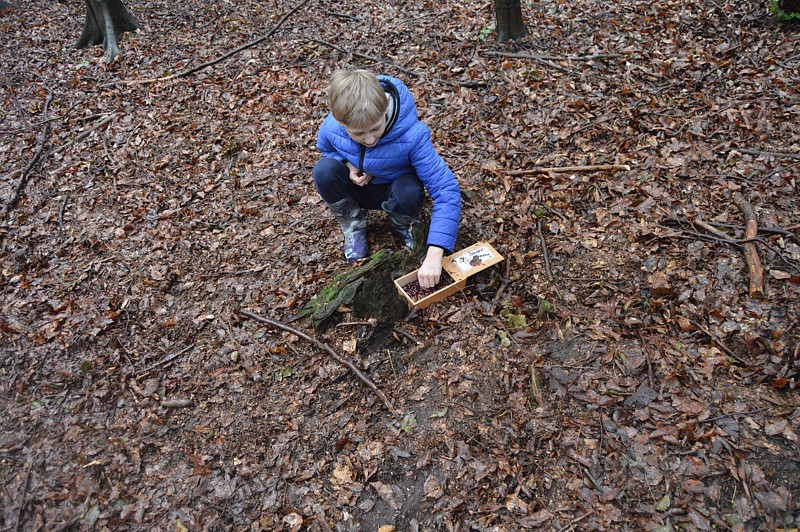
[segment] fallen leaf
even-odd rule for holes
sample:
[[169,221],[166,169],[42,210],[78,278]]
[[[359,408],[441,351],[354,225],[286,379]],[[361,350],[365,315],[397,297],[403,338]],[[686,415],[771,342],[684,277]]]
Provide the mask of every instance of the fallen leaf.
[[392,485],[379,482],[371,482],[370,484],[376,491],[381,498],[394,510],[398,510],[403,506],[405,499],[403,494],[399,487]]

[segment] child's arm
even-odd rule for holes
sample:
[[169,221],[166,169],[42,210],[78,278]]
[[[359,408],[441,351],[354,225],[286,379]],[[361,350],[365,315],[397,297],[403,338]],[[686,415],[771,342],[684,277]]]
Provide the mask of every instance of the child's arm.
[[435,246],[444,250],[453,250],[459,225],[462,204],[459,184],[454,175],[437,151],[431,142],[429,130],[423,124],[419,123],[424,129],[410,155],[412,165],[433,201],[433,209],[427,243],[430,247]]

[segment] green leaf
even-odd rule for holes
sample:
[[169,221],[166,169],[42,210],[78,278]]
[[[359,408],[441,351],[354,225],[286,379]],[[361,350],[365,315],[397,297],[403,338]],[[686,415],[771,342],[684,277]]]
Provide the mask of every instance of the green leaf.
[[508,347],[511,345],[511,341],[509,337],[507,332],[500,329],[497,333],[500,339],[502,347]]
[[444,406],[440,408],[435,410],[432,413],[429,417],[430,418],[441,418],[445,417],[448,411],[448,406]]
[[86,373],[91,370],[93,365],[91,361],[87,360],[85,360],[81,362],[80,368],[83,373]]
[[515,329],[519,329],[524,328],[527,324],[526,318],[524,314],[515,314],[512,309],[506,306],[500,312],[500,316],[505,319],[509,326]]
[[294,370],[292,368],[288,367],[281,367],[276,373],[276,379],[280,381],[281,380],[288,378],[294,375]]
[[664,495],[660,500],[655,503],[655,510],[662,512],[666,511],[670,507],[671,503],[671,499],[669,495]]
[[405,432],[410,434],[417,425],[417,421],[415,416],[411,413],[405,415],[401,423],[401,429]]

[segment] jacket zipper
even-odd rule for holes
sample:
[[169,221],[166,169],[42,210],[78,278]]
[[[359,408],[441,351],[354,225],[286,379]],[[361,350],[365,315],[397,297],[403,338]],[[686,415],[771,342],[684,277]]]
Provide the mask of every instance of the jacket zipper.
[[358,174],[359,176],[363,175],[363,165],[365,156],[366,148],[364,145],[360,145],[360,154],[359,159]]

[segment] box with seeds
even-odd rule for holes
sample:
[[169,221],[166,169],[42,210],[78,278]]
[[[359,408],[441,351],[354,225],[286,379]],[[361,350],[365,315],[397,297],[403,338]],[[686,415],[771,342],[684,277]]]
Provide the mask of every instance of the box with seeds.
[[416,308],[423,309],[442,300],[465,287],[468,277],[493,265],[504,259],[488,242],[479,242],[444,258],[442,275],[440,280],[434,288],[425,289],[420,287],[417,276],[418,269],[394,280],[396,286],[402,298],[407,301],[409,308]]

